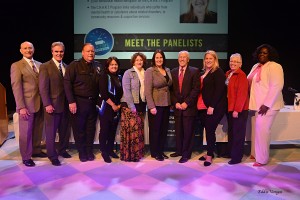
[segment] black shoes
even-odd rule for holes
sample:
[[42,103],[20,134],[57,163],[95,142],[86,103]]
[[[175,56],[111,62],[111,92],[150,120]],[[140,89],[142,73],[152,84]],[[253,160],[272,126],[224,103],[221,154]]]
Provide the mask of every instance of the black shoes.
[[51,161],[52,165],[57,166],[61,166],[61,164],[59,160],[57,159],[52,159]]
[[27,159],[29,160],[23,160],[23,164],[28,167],[32,167],[36,165],[35,164],[32,159]]
[[[205,161],[206,160],[206,156],[208,155],[203,155],[205,156],[202,156],[198,159],[201,161]],[[212,158],[214,158],[214,155],[212,155]]]
[[237,161],[231,160],[227,163],[231,165],[237,164],[242,162],[241,161]]
[[33,157],[36,158],[34,157],[46,158],[47,156],[47,154],[41,151],[40,153],[36,154],[32,154],[32,158]]
[[163,155],[158,155],[160,156],[156,156],[155,159],[159,161],[164,161],[164,159]]
[[95,160],[95,155],[92,153],[88,153],[87,158],[88,161],[92,161]]
[[190,158],[181,157],[181,160],[180,158],[179,163],[184,163],[188,161],[189,159]]
[[103,153],[101,154],[103,158],[106,163],[111,163],[112,161],[108,154],[105,154]]
[[170,157],[177,157],[182,156],[182,155],[176,152],[171,154],[170,153]]
[[81,162],[87,162],[88,160],[87,155],[85,153],[81,152],[79,152],[79,158]]
[[113,158],[119,159],[119,157],[115,152],[111,152],[110,154],[109,152],[109,156]]
[[168,159],[169,157],[163,153],[162,156],[165,158],[163,159]]
[[207,161],[204,161],[204,166],[206,167],[211,165],[211,162]]
[[64,158],[71,158],[72,156],[68,153],[65,151],[64,152],[60,152],[62,153],[58,154]]

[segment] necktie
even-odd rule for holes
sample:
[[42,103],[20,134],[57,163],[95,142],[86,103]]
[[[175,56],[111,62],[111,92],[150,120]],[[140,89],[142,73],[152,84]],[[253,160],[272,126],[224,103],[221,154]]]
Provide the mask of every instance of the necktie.
[[180,67],[179,80],[179,89],[181,93],[183,79],[184,75],[184,71],[183,67]]
[[31,59],[30,62],[33,70],[37,75],[38,73],[38,71],[35,65],[34,64],[34,63]]
[[61,63],[59,65],[59,70],[62,77],[63,77],[63,73]]

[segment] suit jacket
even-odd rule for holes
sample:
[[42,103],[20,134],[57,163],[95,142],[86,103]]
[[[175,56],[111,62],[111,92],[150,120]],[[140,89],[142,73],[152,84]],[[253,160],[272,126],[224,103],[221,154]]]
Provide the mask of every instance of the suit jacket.
[[168,83],[166,79],[163,75],[162,75],[157,67],[151,67],[146,70],[145,75],[145,95],[147,103],[148,108],[151,109],[156,107],[157,106],[170,106],[171,104],[170,92],[169,88],[172,84],[172,79],[171,75],[170,70],[169,68],[165,68],[167,75],[169,78]]
[[227,108],[227,104],[226,106],[227,101],[226,96],[227,90],[226,92],[225,77],[224,71],[220,68],[219,67],[216,71],[208,73],[203,80],[202,95],[204,103],[207,108],[211,107],[218,110],[226,110]]
[[[11,83],[14,96],[15,97],[16,107],[17,112],[19,112],[19,110],[23,108],[27,108],[31,114],[39,111],[41,104],[41,99],[39,94],[38,79],[38,75],[33,72],[32,68],[24,58],[22,58],[22,59],[18,61],[13,63],[11,66],[11,74],[10,72],[11,79]],[[39,69],[41,62],[40,62],[34,60],[36,67]]]
[[[268,106],[271,110],[279,110],[284,107],[284,103],[282,93],[284,82],[284,77],[283,70],[281,65],[275,62],[269,61],[262,66],[261,73],[261,79],[258,83],[256,80],[256,76],[253,77],[253,79],[250,90],[250,98],[249,109],[254,110],[259,110],[260,106],[264,104],[264,105]],[[253,66],[248,76],[252,73],[258,65],[258,63]]]
[[[59,70],[54,61],[52,59],[44,63],[40,66],[39,79],[39,87],[40,93],[44,107],[51,105],[55,108],[54,113],[60,113],[64,111],[65,101],[64,82]],[[65,68],[67,66],[64,62],[63,64]]]
[[181,103],[185,102],[188,106],[186,110],[184,111],[179,110],[175,109],[174,111],[174,115],[180,115],[182,111],[183,116],[195,116],[197,113],[197,102],[198,96],[200,92],[200,72],[198,68],[187,66],[186,70],[185,71],[182,86],[182,90],[180,93],[179,86],[179,81],[178,77],[179,71],[179,67],[177,67],[171,70],[171,74],[173,82],[171,93],[171,101],[174,107],[176,103]]

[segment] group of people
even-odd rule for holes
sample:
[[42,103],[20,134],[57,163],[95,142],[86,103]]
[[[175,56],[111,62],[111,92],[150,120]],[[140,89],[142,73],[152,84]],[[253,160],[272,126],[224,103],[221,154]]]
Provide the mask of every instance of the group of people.
[[[21,60],[12,64],[11,69],[11,82],[16,104],[16,109],[19,114],[20,138],[20,150],[24,166],[35,166],[32,157],[48,157],[54,166],[60,166],[59,155],[65,158],[72,157],[67,151],[72,126],[75,143],[81,162],[91,161],[95,159],[93,146],[95,136],[97,116],[100,121],[99,143],[102,158],[107,163],[111,163],[113,158],[119,158],[123,161],[137,162],[145,156],[144,132],[144,123],[146,111],[148,110],[150,156],[161,162],[169,157],[164,153],[168,129],[170,110],[174,111],[176,143],[176,151],[168,156],[175,157],[181,157],[178,163],[185,163],[191,158],[193,147],[195,129],[197,125],[196,118],[200,119],[202,130],[205,129],[207,144],[207,153],[199,158],[205,166],[211,166],[216,146],[216,128],[225,114],[228,120],[228,134],[229,164],[236,164],[242,162],[247,119],[249,110],[255,113],[255,127],[252,156],[256,159],[254,166],[262,166],[268,163],[269,156],[270,130],[277,113],[283,106],[283,100],[281,91],[283,87],[283,71],[281,66],[278,62],[278,54],[272,46],[265,44],[256,49],[254,56],[256,62],[248,76],[241,70],[242,62],[242,57],[239,53],[231,54],[229,64],[230,70],[225,73],[219,65],[217,53],[211,49],[204,53],[202,70],[189,65],[190,57],[189,52],[185,50],[178,52],[178,67],[171,69],[167,67],[165,54],[160,48],[154,52],[151,61],[151,66],[147,68],[147,59],[144,53],[138,52],[133,54],[131,58],[131,66],[122,76],[120,72],[120,62],[118,58],[113,56],[106,60],[104,67],[95,59],[95,47],[90,43],[84,43],[82,50],[82,58],[73,61],[68,65],[63,62],[65,48],[62,42],[54,42],[51,47],[53,58],[43,64],[33,59],[34,49],[32,42],[22,42],[20,51],[23,56]],[[118,124],[120,133],[120,156],[114,150],[114,145]],[[41,138],[43,131],[46,136],[46,144],[47,154],[41,151]],[[58,149],[55,143],[57,130],[59,134],[59,142]]]

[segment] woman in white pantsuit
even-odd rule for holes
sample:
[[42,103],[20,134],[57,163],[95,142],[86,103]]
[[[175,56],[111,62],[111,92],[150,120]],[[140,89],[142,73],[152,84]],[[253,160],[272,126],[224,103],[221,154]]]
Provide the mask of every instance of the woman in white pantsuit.
[[254,143],[255,157],[256,161],[253,166],[262,166],[268,163],[269,157],[269,150],[271,134],[271,127],[273,123],[276,116],[281,108],[283,108],[284,104],[282,93],[284,82],[284,77],[283,70],[281,65],[277,63],[279,57],[277,51],[271,46],[267,44],[263,44],[257,48],[253,55],[257,62],[252,68],[247,78],[248,78],[250,89],[250,96],[249,109],[255,113],[254,120]]

